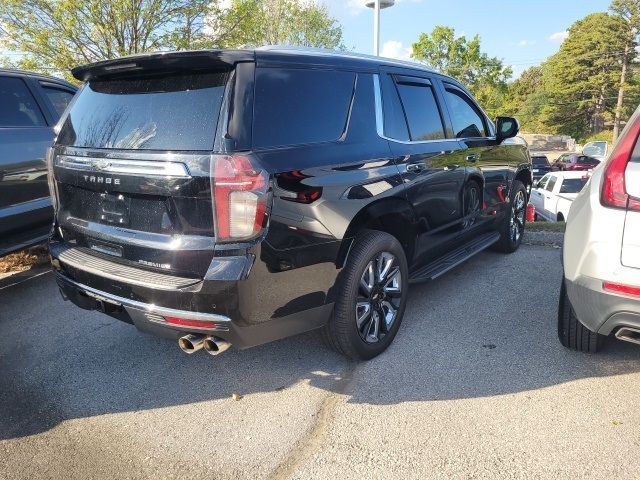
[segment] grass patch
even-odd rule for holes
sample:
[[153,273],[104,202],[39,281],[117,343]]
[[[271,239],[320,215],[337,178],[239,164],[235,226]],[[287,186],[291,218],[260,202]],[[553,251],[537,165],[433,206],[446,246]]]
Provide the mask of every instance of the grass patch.
[[559,232],[564,233],[566,226],[566,222],[552,222],[541,221],[537,222],[528,223],[526,227],[527,231],[538,232]]
[[39,245],[34,247],[13,253],[0,258],[0,273],[15,273],[31,269],[32,267],[48,263],[49,261],[48,251],[45,245]]

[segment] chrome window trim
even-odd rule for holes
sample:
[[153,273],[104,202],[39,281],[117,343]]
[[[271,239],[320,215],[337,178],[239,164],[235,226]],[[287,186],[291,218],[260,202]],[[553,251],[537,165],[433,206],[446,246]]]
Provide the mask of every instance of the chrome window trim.
[[400,144],[411,145],[429,144],[449,142],[455,142],[456,144],[463,139],[458,139],[446,138],[434,140],[412,141],[404,141],[391,138],[384,135],[384,120],[382,103],[381,88],[379,74],[374,74],[373,78],[374,80],[374,95],[376,119],[376,128],[378,136],[383,139]]
[[119,174],[188,178],[191,177],[187,168],[183,163],[177,162],[150,160],[135,160],[112,158],[104,158],[89,156],[80,156],[64,154],[60,154],[55,157],[55,166],[61,168],[75,170]]

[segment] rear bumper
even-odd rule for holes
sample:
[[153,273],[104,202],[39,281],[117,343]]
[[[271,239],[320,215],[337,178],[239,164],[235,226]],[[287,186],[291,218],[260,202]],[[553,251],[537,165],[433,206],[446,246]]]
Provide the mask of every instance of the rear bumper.
[[[226,316],[215,314],[173,309],[128,299],[89,287],[75,281],[56,271],[56,280],[65,299],[86,310],[98,310],[117,319],[134,325],[139,331],[171,339],[176,339],[188,333],[194,333],[214,336],[230,342],[237,348],[243,349],[266,343],[322,327],[332,313],[333,304],[327,304],[304,311],[304,315],[293,315],[275,319],[259,324],[242,326]],[[172,325],[165,321],[164,316],[215,322],[215,328],[198,328]]]
[[[214,256],[203,279],[186,279],[153,272],[111,260],[105,255],[80,255],[84,250],[70,246],[61,241],[50,240],[50,253],[58,285],[64,298],[87,310],[99,310],[112,317],[134,325],[141,331],[168,338],[177,338],[187,333],[211,335],[228,341],[238,348],[247,348],[319,328],[326,324],[333,311],[335,285],[339,271],[334,264],[325,262],[285,271],[275,271],[268,262],[271,257],[262,245],[257,245],[249,251],[230,256]],[[165,317],[213,322],[211,329],[166,322]]]
[[640,329],[640,299],[631,298],[603,290],[601,280],[582,276],[573,281],[565,279],[568,297],[577,317],[583,325],[592,331],[604,335],[608,335],[623,326],[636,328]]

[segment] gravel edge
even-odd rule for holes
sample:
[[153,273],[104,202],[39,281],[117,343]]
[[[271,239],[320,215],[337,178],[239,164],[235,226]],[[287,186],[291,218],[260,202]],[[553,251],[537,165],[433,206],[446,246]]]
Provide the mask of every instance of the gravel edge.
[[559,232],[539,231],[525,231],[523,243],[529,245],[539,245],[546,246],[559,247],[563,245],[564,233]]

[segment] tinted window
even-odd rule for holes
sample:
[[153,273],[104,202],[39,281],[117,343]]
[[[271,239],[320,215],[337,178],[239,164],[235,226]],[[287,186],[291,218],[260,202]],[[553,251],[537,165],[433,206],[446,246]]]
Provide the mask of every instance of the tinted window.
[[599,160],[596,159],[591,157],[585,156],[581,156],[577,158],[577,163],[582,164],[599,164]]
[[548,174],[544,176],[539,180],[539,181],[536,188],[544,189],[550,177],[550,175]]
[[591,142],[586,145],[583,149],[583,153],[586,155],[594,155],[605,156],[607,151],[608,143],[605,141],[594,141],[596,142]]
[[261,148],[332,141],[339,139],[345,130],[350,105],[353,94],[355,74],[351,72],[287,69],[258,68],[256,72],[255,103],[254,110],[253,141],[254,147]]
[[456,138],[463,138],[486,137],[486,132],[482,116],[477,110],[469,98],[461,92],[455,89],[446,88],[446,98]]
[[401,83],[397,85],[408,124],[411,141],[422,141],[442,139],[445,138],[444,130],[440,114],[431,85]]
[[65,110],[67,106],[70,102],[74,95],[75,94],[67,90],[62,89],[48,86],[44,85],[41,85],[43,90],[54,107],[57,114],[59,118]]
[[36,102],[25,83],[22,79],[15,77],[4,77],[0,76],[0,110],[0,127],[23,127],[46,126],[44,118]]
[[557,177],[555,176],[551,176],[545,188],[548,191],[552,192],[554,188],[557,181]]
[[564,179],[561,185],[560,189],[560,193],[579,193],[588,180],[587,178],[573,178],[569,179]]
[[384,120],[384,133],[386,137],[407,142],[410,139],[404,113],[395,84],[391,76],[385,75],[381,77],[382,85],[382,93]]
[[64,123],[59,136],[59,144],[98,148],[180,150],[209,150],[213,148],[215,130],[223,97],[227,74],[213,73],[197,75],[165,76],[161,78],[139,78],[89,82],[79,94]]
[[532,157],[532,164],[535,166],[547,166],[549,165],[548,160],[546,156],[536,156]]

